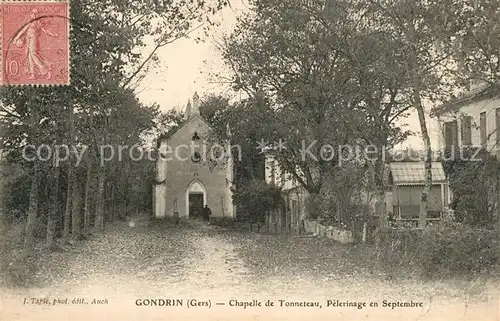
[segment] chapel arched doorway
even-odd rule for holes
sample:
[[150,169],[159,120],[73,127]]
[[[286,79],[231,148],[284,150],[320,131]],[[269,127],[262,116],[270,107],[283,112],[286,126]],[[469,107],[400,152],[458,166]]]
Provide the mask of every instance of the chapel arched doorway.
[[203,217],[203,208],[206,203],[207,194],[206,193],[206,189],[202,182],[197,179],[191,182],[188,186],[186,190],[186,214],[189,218],[193,218],[200,219]]

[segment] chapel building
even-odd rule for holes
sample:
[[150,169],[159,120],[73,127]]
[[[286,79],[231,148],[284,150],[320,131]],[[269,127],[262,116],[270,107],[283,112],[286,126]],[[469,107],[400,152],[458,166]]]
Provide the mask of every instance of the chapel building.
[[[156,166],[156,183],[154,187],[154,214],[156,218],[173,217],[177,215],[181,218],[202,218],[202,208],[207,204],[211,210],[213,217],[226,217],[231,218],[235,217],[235,207],[232,200],[233,172],[233,159],[228,151],[224,151],[220,148],[214,149],[211,137],[212,129],[202,117],[199,110],[200,100],[196,92],[192,101],[188,101],[186,108],[186,121],[172,134],[167,137],[161,137],[158,142],[160,154]],[[221,151],[226,155],[221,162]]]

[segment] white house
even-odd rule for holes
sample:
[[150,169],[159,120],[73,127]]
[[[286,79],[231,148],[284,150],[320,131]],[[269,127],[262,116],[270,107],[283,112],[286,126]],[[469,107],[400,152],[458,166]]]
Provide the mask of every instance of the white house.
[[500,139],[500,98],[500,93],[496,90],[484,85],[478,84],[474,84],[469,91],[461,96],[434,110],[434,114],[437,118],[441,129],[438,135],[438,145],[441,150],[453,148],[456,150],[461,147],[470,146],[482,146],[495,155],[500,155],[500,151],[498,143]]

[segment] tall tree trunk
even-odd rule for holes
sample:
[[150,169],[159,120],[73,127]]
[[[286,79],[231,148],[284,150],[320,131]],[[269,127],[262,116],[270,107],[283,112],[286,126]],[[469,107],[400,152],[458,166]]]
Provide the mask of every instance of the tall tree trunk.
[[384,155],[380,154],[378,159],[375,161],[375,165],[373,169],[375,171],[374,176],[375,181],[375,185],[377,189],[377,198],[375,208],[377,214],[379,218],[379,223],[381,228],[388,227],[388,221],[386,207],[385,179],[385,168]]
[[118,186],[118,188],[121,188],[121,196],[123,204],[122,206],[123,208],[123,212],[121,212],[123,216],[124,217],[120,217],[121,219],[125,217],[129,214],[129,197],[128,193],[130,186],[130,177],[131,169],[130,162],[126,159],[124,166],[124,171],[122,168],[122,172],[121,175],[123,178],[123,182],[122,186]]
[[498,230],[500,231],[500,171],[499,173],[497,168],[496,181],[496,211],[498,227],[499,228]]
[[73,168],[72,164],[69,164],[68,169],[67,188],[65,208],[64,217],[63,238],[67,241],[68,240],[70,235],[71,221],[71,212],[73,192],[73,177],[74,175]]
[[114,176],[112,180],[110,180],[111,184],[110,191],[111,205],[110,210],[110,214],[109,216],[112,221],[116,220],[117,216],[119,219],[121,215],[117,215],[117,214],[122,212],[122,206],[120,194],[120,187],[124,185],[123,182],[123,162],[116,162],[113,167]]
[[[412,95],[414,108],[417,110],[419,120],[421,133],[424,144],[424,157],[425,179],[424,186],[421,197],[418,226],[425,229],[426,225],[428,208],[428,202],[431,190],[432,182],[432,152],[429,134],[427,128],[424,108],[422,102],[421,94],[422,80],[418,72],[418,68],[417,57],[415,51],[417,49],[412,46],[408,53],[409,68],[413,90]],[[409,39],[413,44],[414,36],[414,30],[410,30],[409,35]]]
[[386,207],[386,194],[384,189],[382,188],[377,191],[376,210],[376,212],[379,218],[379,223],[382,228],[388,227],[388,221]]
[[104,228],[104,201],[105,179],[105,170],[104,166],[99,165],[98,172],[98,192],[96,205],[95,228],[101,232]]
[[41,183],[42,174],[41,167],[39,160],[35,160],[33,177],[31,183],[31,188],[29,198],[29,206],[25,234],[23,253],[24,257],[28,257],[33,254],[35,239],[34,231],[35,231],[38,210],[39,200],[39,190]]
[[47,223],[46,245],[49,247],[53,246],[54,242],[54,238],[55,232],[56,221],[59,216],[59,210],[60,212],[59,203],[59,189],[60,167],[55,165],[53,168],[53,182],[51,190],[50,202],[50,206],[48,214]]
[[428,202],[431,190],[432,182],[432,153],[430,139],[427,129],[424,110],[420,100],[420,93],[414,93],[417,100],[416,105],[421,129],[422,137],[424,142],[425,154],[424,164],[425,172],[425,179],[424,186],[421,197],[420,209],[419,216],[419,221],[418,226],[425,229],[427,218],[428,206]]
[[113,184],[110,189],[110,202],[111,206],[109,207],[108,222],[112,222],[114,221],[116,217],[116,213],[119,212],[119,206],[117,205],[116,198],[116,193],[117,195],[116,188],[116,181],[117,179],[115,175],[115,178],[112,180]]
[[[35,241],[35,230],[38,212],[39,208],[40,188],[42,177],[42,165],[39,158],[36,156],[33,164],[33,173],[30,190],[28,212],[25,230],[23,251],[22,255],[25,257],[29,257],[33,254]],[[38,136],[39,134],[37,125],[39,120],[38,117],[36,107],[31,109],[30,124],[33,140],[30,142],[36,144],[38,141]]]
[[77,178],[74,181],[73,191],[72,218],[72,238],[75,240],[81,237],[81,195],[81,185]]
[[[70,227],[72,200],[73,194],[73,190],[74,170],[72,162],[72,156],[70,152],[68,162],[68,169],[66,201],[65,207],[64,220],[63,238],[67,241],[70,235]],[[71,150],[74,145],[74,108],[73,103],[71,100],[69,104],[68,116],[68,120],[67,125],[69,134],[68,141],[68,145]]]
[[85,187],[84,213],[84,226],[83,235],[87,237],[90,233],[90,228],[91,224],[90,220],[91,216],[90,208],[91,204],[91,191],[90,189],[92,181],[92,168],[93,162],[92,164],[91,154],[90,156],[87,165],[87,171]]

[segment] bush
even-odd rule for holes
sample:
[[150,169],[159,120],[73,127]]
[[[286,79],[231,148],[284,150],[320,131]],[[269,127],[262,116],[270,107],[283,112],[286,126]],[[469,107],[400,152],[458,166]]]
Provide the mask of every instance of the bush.
[[[450,180],[450,186],[453,191],[453,198],[450,206],[455,212],[454,218],[457,222],[464,223],[469,225],[487,227],[492,225],[498,219],[495,217],[497,196],[496,185],[496,179],[499,174],[499,161],[485,150],[480,150],[478,155],[474,155],[476,151],[474,148],[469,150],[458,151],[454,158],[448,155],[449,160],[443,162],[446,173]],[[472,156],[482,161],[469,160]]]
[[0,219],[0,286],[25,286],[30,285],[33,281],[36,268],[32,259],[27,259],[22,256],[22,245],[24,229],[24,224],[20,223],[10,223]]
[[316,220],[321,224],[335,226],[356,231],[359,237],[362,230],[363,223],[367,221],[369,214],[371,214],[371,206],[367,203],[365,191],[368,191],[368,181],[366,169],[355,162],[343,164],[341,167],[334,169],[323,177],[323,183],[318,193],[310,193],[306,203],[308,218]]
[[17,176],[14,174],[11,176],[7,177],[6,182],[2,182],[4,185],[3,193],[0,193],[0,202],[2,205],[4,212],[4,216],[8,222],[13,222],[20,219],[23,219],[28,208],[29,202],[29,196],[31,180],[31,176],[25,174]]
[[376,253],[379,263],[385,270],[389,270],[400,267],[408,268],[414,271],[418,266],[418,258],[416,257],[417,253],[418,245],[421,239],[421,231],[414,229],[376,228],[373,234],[373,239],[376,245]]
[[305,207],[307,210],[307,217],[311,219],[315,220],[319,217],[323,210],[322,205],[322,199],[320,195],[316,194],[309,194],[305,201]]
[[280,188],[261,180],[251,180],[251,181],[243,183],[234,190],[233,200],[237,207],[239,212],[238,216],[241,221],[260,222],[264,221],[266,213],[278,208],[283,205],[283,199]]
[[375,231],[376,245],[376,253],[379,264],[387,270],[397,267],[404,267],[424,277],[437,276],[470,276],[471,274],[488,273],[496,271],[500,264],[500,239],[498,231],[481,228],[475,228],[459,223],[443,223],[431,227],[425,230],[413,229],[401,229],[389,228]]
[[468,225],[456,224],[443,224],[432,227],[424,231],[418,248],[419,254],[419,260],[425,274],[429,275],[434,273],[443,274],[464,274],[490,272],[500,264],[500,238],[497,231],[481,228],[473,228]]

